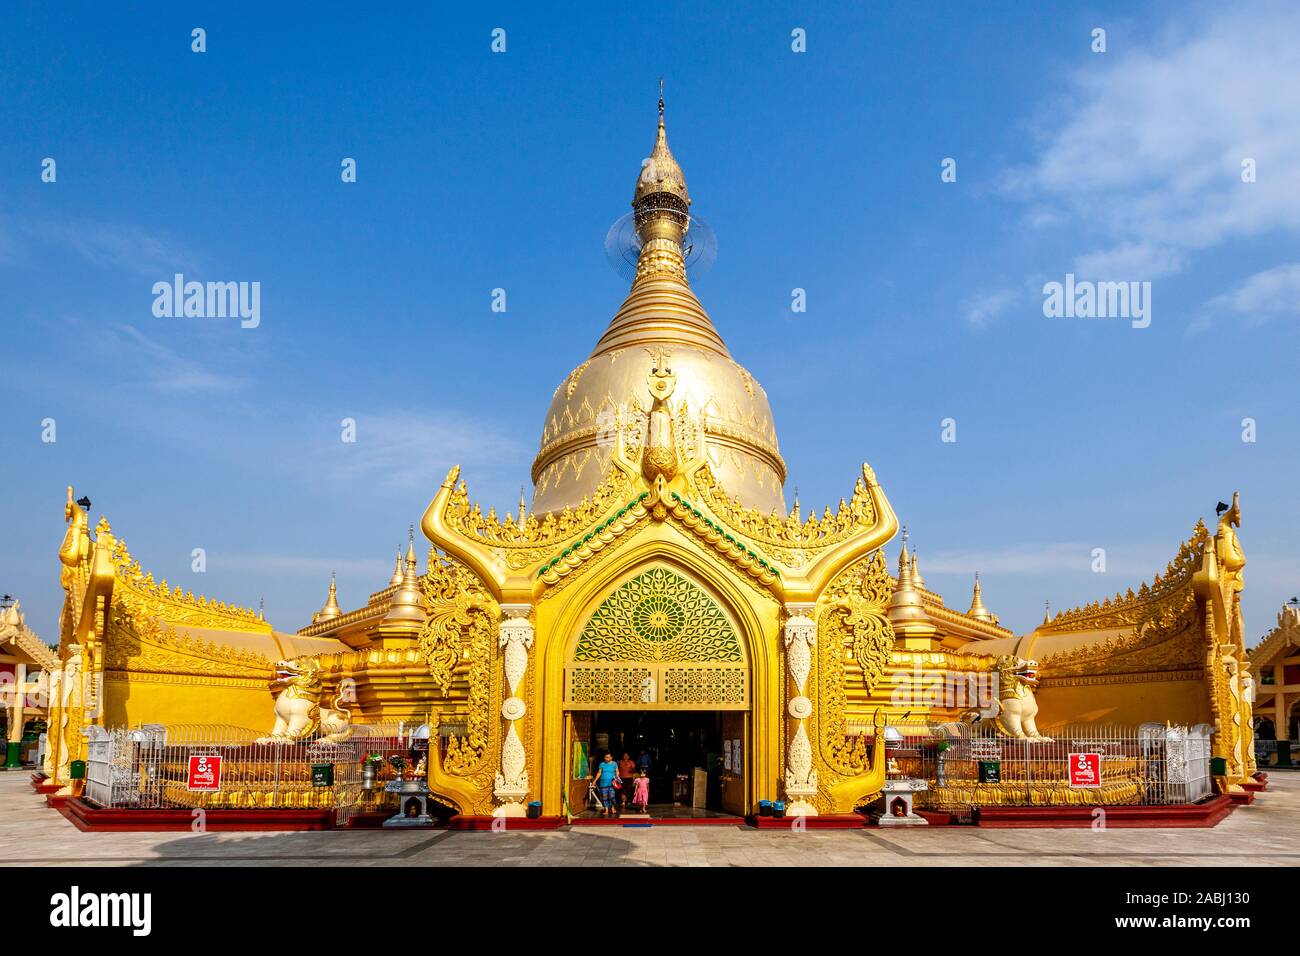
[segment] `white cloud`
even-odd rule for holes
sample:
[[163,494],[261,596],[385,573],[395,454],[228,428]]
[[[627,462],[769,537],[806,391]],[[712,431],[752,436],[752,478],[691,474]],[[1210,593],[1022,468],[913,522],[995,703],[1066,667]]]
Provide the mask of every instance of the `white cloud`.
[[[1132,33],[1121,42],[1112,34],[1111,53],[1090,56],[1070,80],[1068,91],[1043,112],[1044,148],[1028,169],[1017,170],[1008,178],[1009,188],[1033,204],[1030,221],[1051,222],[1051,210],[1068,213],[1070,220],[1093,232],[1098,246],[1081,255],[1075,271],[1111,278],[1147,279],[1180,271],[1187,266],[1188,253],[1275,231],[1300,232],[1300,61],[1300,7],[1275,3],[1221,11],[1209,6],[1180,11],[1179,24],[1157,41],[1139,47]],[[1259,176],[1255,183],[1242,183],[1242,161],[1254,159]]]
[[[340,578],[368,581],[377,581],[376,588],[386,583],[393,570],[393,559],[374,559],[267,553],[243,554],[229,554],[214,552],[208,556],[211,570],[233,569],[242,572],[269,573],[289,577],[294,576],[326,581],[331,573],[336,572]],[[417,541],[417,556],[420,552],[421,543]]]
[[409,410],[393,409],[347,415],[356,420],[356,442],[343,442],[340,438],[342,427],[331,437],[328,447],[318,447],[312,457],[335,476],[350,480],[371,480],[391,487],[436,488],[453,465],[460,464],[468,471],[497,472],[514,463],[524,453],[520,442],[492,422],[450,413],[434,416]]
[[1009,290],[996,291],[998,292],[978,294],[961,303],[960,308],[967,322],[976,327],[982,327],[1006,310],[1016,298],[1016,293]]
[[[922,575],[941,574],[973,575],[978,570],[982,577],[1036,575],[1067,573],[1091,573],[1095,544],[1077,541],[1040,544],[1019,544],[997,549],[941,550],[919,556]],[[1169,557],[1159,558],[1160,549],[1152,548],[1139,553],[1130,547],[1122,554],[1107,548],[1106,572],[1097,576],[1109,583],[1098,585],[1098,593],[1113,593],[1122,586],[1137,586],[1141,580],[1149,580],[1156,572],[1162,572]]]
[[109,329],[103,340],[106,346],[122,356],[128,369],[153,388],[168,393],[227,391],[239,388],[243,383],[241,379],[216,372],[162,344],[129,325],[121,324]]
[[[12,221],[10,233],[21,233],[29,239],[70,248],[90,263],[105,268],[120,269],[157,279],[170,278],[172,273],[196,266],[193,255],[162,235],[129,225],[82,220],[54,221]],[[15,244],[11,236],[10,245]]]
[[1131,243],[1122,244],[1107,249],[1082,255],[1076,258],[1074,269],[1078,277],[1100,281],[1147,281],[1182,271],[1185,258],[1184,253],[1172,247],[1145,242]]
[[1211,299],[1202,310],[1206,322],[1215,315],[1230,313],[1257,321],[1263,321],[1281,315],[1300,315],[1300,262],[1275,267],[1252,275],[1229,292]]

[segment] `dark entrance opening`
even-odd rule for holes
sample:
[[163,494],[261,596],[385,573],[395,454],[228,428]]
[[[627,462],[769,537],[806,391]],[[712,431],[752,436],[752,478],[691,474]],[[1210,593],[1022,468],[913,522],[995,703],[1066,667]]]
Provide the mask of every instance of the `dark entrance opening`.
[[[648,765],[650,803],[649,814],[652,818],[729,816],[743,813],[744,766],[743,713],[708,711],[598,711],[590,713],[589,755],[593,772],[607,750],[619,762],[626,753],[632,761]],[[632,793],[626,793],[630,811]],[[617,801],[624,800],[621,789]]]

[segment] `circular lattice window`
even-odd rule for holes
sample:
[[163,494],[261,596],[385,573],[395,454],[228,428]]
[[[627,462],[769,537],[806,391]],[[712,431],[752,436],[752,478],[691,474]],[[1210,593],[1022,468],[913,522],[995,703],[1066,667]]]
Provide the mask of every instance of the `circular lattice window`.
[[610,594],[590,617],[580,637],[574,653],[574,661],[631,662],[743,662],[743,656],[735,631],[725,613],[703,589],[667,568],[652,568],[627,581]]

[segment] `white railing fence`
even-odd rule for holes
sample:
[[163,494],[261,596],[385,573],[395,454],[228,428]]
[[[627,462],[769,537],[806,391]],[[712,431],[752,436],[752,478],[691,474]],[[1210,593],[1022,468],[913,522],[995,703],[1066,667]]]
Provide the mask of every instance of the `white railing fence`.
[[395,722],[376,725],[357,725],[351,737],[339,742],[307,741],[257,742],[261,732],[228,725],[145,725],[135,728],[86,727],[88,746],[85,799],[102,807],[149,809],[187,808],[230,809],[323,809],[348,810],[362,802],[362,761],[373,752],[384,758],[387,775],[393,772],[387,763],[388,756],[410,754],[410,741]]
[[889,726],[886,754],[897,774],[926,780],[930,787],[922,802],[934,806],[958,806],[985,801],[1005,806],[1036,806],[1068,803],[1171,805],[1195,803],[1213,794],[1210,766],[1212,726],[1204,723],[1193,727],[1148,723],[1137,727],[1118,725],[1073,725],[1051,731],[1051,739],[1033,741],[999,736],[991,726],[903,721]]

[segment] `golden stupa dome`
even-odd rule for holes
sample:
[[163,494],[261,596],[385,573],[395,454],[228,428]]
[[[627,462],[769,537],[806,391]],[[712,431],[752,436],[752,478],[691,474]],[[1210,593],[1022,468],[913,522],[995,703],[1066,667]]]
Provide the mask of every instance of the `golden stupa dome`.
[[732,356],[688,283],[681,242],[690,228],[689,197],[681,169],[668,146],[660,96],[657,140],[638,177],[633,199],[634,221],[641,244],[633,286],[588,359],[571,372],[555,391],[544,425],[540,450],[533,464],[534,512],[540,514],[575,506],[592,493],[606,473],[620,427],[626,444],[637,446],[651,398],[646,385],[647,373],[662,364],[677,378],[672,400],[674,415],[686,422],[683,431],[702,441],[711,467],[723,489],[748,507],[785,512],[782,489],[786,473],[766,392]]

